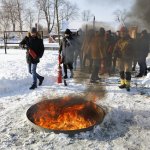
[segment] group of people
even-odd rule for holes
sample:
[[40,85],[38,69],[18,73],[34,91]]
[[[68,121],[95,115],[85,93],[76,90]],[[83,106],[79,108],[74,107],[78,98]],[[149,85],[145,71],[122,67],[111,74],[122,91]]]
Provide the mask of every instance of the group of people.
[[[136,77],[141,77],[147,74],[146,58],[149,52],[149,37],[147,31],[143,30],[139,35],[138,33],[136,39],[132,39],[130,36],[127,28],[123,26],[116,33],[112,33],[110,30],[106,31],[103,27],[98,30],[90,29],[85,32],[79,31],[74,36],[69,29],[66,29],[65,33],[60,45],[59,53],[62,57],[61,62],[63,65],[64,75],[64,79],[68,78],[67,68],[70,70],[70,78],[73,78],[74,75],[73,72],[76,68],[78,55],[80,59],[80,68],[85,69],[88,59],[88,67],[91,74],[90,78],[90,82],[94,83],[100,80],[99,73],[107,73],[110,75],[115,72],[116,68],[119,70],[120,76],[120,83],[119,88],[126,88],[127,91],[130,91],[131,73],[133,69],[134,71],[137,63],[138,63],[140,68],[139,73]],[[30,89],[34,89],[37,88],[37,78],[39,81],[39,85],[42,85],[44,79],[45,78],[36,73],[37,62],[38,63],[44,52],[43,40],[40,38],[38,36],[36,28],[32,28],[30,34],[23,39],[20,44],[23,47],[25,44],[27,47],[27,60],[29,68],[29,72],[33,75],[33,83]],[[34,59],[33,53],[35,53],[35,57]]]
[[106,31],[103,27],[98,30],[91,29],[81,34],[73,35],[69,29],[66,30],[64,38],[63,38],[59,52],[63,57],[62,61],[64,68],[64,78],[68,78],[67,71],[67,66],[71,72],[71,79],[73,76],[73,63],[76,70],[76,60],[78,55],[80,58],[80,65],[81,69],[84,69],[88,59],[88,67],[91,74],[90,78],[90,82],[93,83],[97,82],[97,80],[100,80],[99,74],[104,72],[110,75],[115,72],[115,70],[119,69],[120,79],[120,83],[119,88],[126,88],[127,91],[130,91],[131,74],[135,69],[136,64],[138,63],[140,70],[136,77],[141,77],[147,75],[147,71],[146,58],[149,52],[149,37],[147,31],[145,30],[138,34],[136,38],[134,39],[130,37],[128,29],[123,25],[118,32],[114,33],[113,34],[110,30]]

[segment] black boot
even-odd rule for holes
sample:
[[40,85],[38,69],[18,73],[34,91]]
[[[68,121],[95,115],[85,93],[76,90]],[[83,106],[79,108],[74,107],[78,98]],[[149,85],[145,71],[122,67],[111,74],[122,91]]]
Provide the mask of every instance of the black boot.
[[126,89],[129,93],[130,91],[130,87],[126,87]]
[[147,71],[150,71],[150,67],[149,68],[148,66]]
[[130,89],[130,81],[128,80],[126,80],[126,89],[129,93]]
[[41,77],[41,79],[39,79],[39,86],[41,86],[43,82],[44,78],[45,77]]
[[131,78],[131,72],[126,72],[126,89],[129,93],[130,90],[130,86]]
[[71,72],[70,78],[74,78],[72,77],[74,76],[73,69],[69,72]]
[[96,80],[90,79],[90,83],[97,83]]
[[36,84],[32,84],[32,86],[28,89],[32,90],[38,87],[37,86]]
[[66,75],[65,74],[63,78],[66,79],[69,77]]
[[63,64],[64,71],[64,75],[65,74],[63,78],[66,79],[68,78],[67,73],[67,65],[65,64]]
[[147,69],[144,74],[144,76],[147,76]]
[[135,76],[137,77],[143,77],[143,74],[139,73],[139,74]]
[[118,87],[121,89],[126,88],[126,84],[123,84]]
[[132,71],[135,71],[135,67],[132,67]]

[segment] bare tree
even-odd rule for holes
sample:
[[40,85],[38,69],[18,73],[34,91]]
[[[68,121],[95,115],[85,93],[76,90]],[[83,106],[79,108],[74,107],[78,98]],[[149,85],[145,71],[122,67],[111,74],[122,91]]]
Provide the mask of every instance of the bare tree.
[[2,30],[4,31],[8,30],[10,26],[9,17],[8,13],[6,12],[4,13],[2,9],[0,12],[0,25]]
[[15,0],[14,3],[16,3],[16,10],[17,16],[17,20],[19,24],[19,28],[21,32],[23,28],[23,16],[22,18],[23,12],[23,0]]
[[87,22],[91,20],[93,16],[90,10],[84,10],[82,13],[82,19],[83,21],[87,21]]
[[114,13],[115,16],[115,20],[125,26],[126,23],[125,22],[127,18],[127,11],[125,10],[121,11],[123,10],[116,10]]
[[58,35],[59,43],[60,45],[60,28],[59,19],[59,15],[58,4],[58,0],[55,0],[55,8],[57,20],[57,29]]
[[30,9],[26,9],[25,12],[26,12],[25,15],[25,21],[28,27],[31,29],[33,25],[33,23],[35,19],[34,14],[35,12],[34,11]]
[[51,31],[54,25],[55,15],[55,7],[54,0],[36,0],[37,7],[40,12],[41,9],[41,13],[42,12],[47,23],[48,33]]
[[13,1],[9,0],[2,0],[2,3],[3,11],[7,13],[9,17],[10,22],[11,22],[13,27],[13,31],[15,31],[16,26],[17,18],[16,6]]
[[14,1],[10,0],[2,0],[1,3],[3,9],[3,13],[6,13],[8,17],[6,18],[9,19],[12,25],[13,29],[14,32],[16,29],[17,24],[19,23],[19,29],[22,30],[23,26],[23,19],[22,15],[23,11],[23,0],[12,0]]
[[61,19],[64,19],[68,21],[70,20],[74,20],[74,19],[78,18],[79,14],[79,9],[77,5],[78,4],[74,4],[67,0],[62,0],[64,1],[59,1],[59,7],[58,8],[61,13],[60,16]]

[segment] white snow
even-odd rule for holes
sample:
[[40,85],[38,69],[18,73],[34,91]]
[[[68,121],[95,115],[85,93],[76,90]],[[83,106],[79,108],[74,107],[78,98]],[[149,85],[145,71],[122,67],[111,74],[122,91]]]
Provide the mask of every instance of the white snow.
[[[39,64],[38,65],[37,72],[45,77],[43,85],[32,91],[28,89],[32,82],[32,77],[28,74],[25,56],[25,50],[19,50],[9,49],[8,54],[4,54],[4,50],[0,48],[0,119],[1,117],[0,126],[0,149],[3,150],[54,150],[128,150],[150,150],[149,140],[150,142],[150,89],[149,91],[150,83],[150,74],[145,77],[137,79],[133,77],[131,87],[132,85],[131,92],[127,92],[123,90],[118,89],[118,77],[112,77],[106,78],[106,93],[104,97],[97,99],[96,103],[107,108],[107,114],[102,124],[96,126],[93,130],[78,134],[73,137],[64,134],[44,133],[44,132],[35,130],[29,123],[26,118],[26,111],[31,105],[36,103],[44,97],[53,98],[70,94],[74,94],[78,95],[82,94],[87,87],[87,84],[77,83],[72,79],[67,80],[68,86],[66,87],[62,84],[57,84],[57,63],[58,51],[45,51],[44,55]],[[147,60],[150,66],[150,55]]]

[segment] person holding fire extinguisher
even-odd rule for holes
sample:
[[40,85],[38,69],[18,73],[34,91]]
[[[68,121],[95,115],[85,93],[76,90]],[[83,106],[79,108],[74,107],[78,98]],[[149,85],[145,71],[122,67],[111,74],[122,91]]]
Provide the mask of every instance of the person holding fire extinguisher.
[[39,81],[39,86],[41,86],[43,82],[44,78],[44,77],[39,75],[36,71],[37,67],[37,65],[40,61],[40,59],[43,55],[44,51],[44,46],[43,41],[42,39],[38,37],[38,33],[36,28],[34,27],[33,27],[26,37],[20,42],[20,46],[23,48],[27,47],[26,58],[27,61],[29,72],[31,75],[32,73],[33,83],[29,89],[32,90],[36,88],[37,88],[37,78]]
[[67,66],[70,70],[70,74],[71,72],[70,78],[73,78],[73,68],[74,52],[73,43],[72,32],[68,29],[66,29],[64,38],[63,39],[60,46],[59,53],[61,56],[62,54],[62,59],[61,63],[63,63],[64,75],[64,79],[67,79],[68,78],[67,71]]

